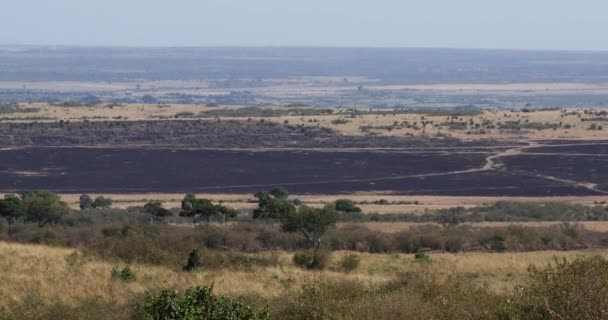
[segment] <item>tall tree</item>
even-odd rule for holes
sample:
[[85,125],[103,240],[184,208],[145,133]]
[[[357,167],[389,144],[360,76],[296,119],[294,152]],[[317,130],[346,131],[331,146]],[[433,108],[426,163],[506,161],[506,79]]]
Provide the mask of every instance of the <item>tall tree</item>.
[[169,210],[163,208],[162,203],[159,201],[150,201],[146,204],[145,204],[143,208],[145,213],[149,214],[151,217],[151,223],[157,222],[161,222],[164,218],[171,216],[173,213]]
[[338,214],[330,205],[323,208],[313,208],[306,206],[301,206],[295,211],[287,213],[281,216],[280,220],[282,230],[286,232],[297,232],[303,235],[310,243],[316,251],[320,248],[322,237],[328,229],[336,225]]
[[93,199],[87,194],[82,194],[79,199],[79,206],[81,210],[85,210],[93,208]]
[[25,203],[18,197],[15,195],[6,194],[4,199],[0,200],[0,216],[4,217],[7,221],[9,226],[8,231],[9,236],[13,234],[13,228],[18,218],[25,216],[27,212],[27,207]]
[[204,220],[209,223],[212,217],[221,217],[225,221],[228,219],[234,218],[238,215],[238,211],[226,207],[220,204],[216,205],[210,200],[202,198],[200,199],[193,194],[187,194],[182,201],[180,216],[185,217],[192,217],[194,225],[196,222],[196,218],[198,217],[202,220]]
[[53,193],[44,191],[40,191],[36,192],[23,193],[22,198],[27,207],[27,218],[38,222],[38,227],[43,227],[49,223],[54,224],[58,222],[62,217],[70,213],[71,210],[65,201],[61,201],[59,196]]
[[296,207],[285,199],[281,199],[277,198],[269,193],[265,192],[259,192],[253,195],[258,199],[258,207],[253,212],[253,218],[256,219],[279,220],[283,215],[295,213]]

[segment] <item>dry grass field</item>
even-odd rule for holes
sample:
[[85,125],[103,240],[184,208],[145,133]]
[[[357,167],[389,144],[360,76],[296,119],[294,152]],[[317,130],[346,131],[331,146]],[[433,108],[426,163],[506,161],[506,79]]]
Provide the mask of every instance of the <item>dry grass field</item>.
[[[608,128],[603,131],[603,125],[608,122],[608,118],[585,113],[585,111],[597,112],[602,110],[572,108],[555,110],[539,110],[532,112],[524,112],[504,110],[486,110],[478,115],[452,118],[441,115],[426,115],[418,113],[395,114],[389,109],[382,109],[380,114],[362,114],[354,116],[346,109],[338,109],[332,114],[298,116],[294,115],[266,117],[229,117],[234,120],[265,120],[294,125],[319,126],[330,128],[347,135],[359,135],[372,134],[384,136],[427,136],[446,135],[467,140],[488,139],[528,140],[545,139],[579,139],[600,140],[608,138]],[[7,122],[55,121],[63,120],[76,121],[131,120],[189,119],[189,116],[176,118],[176,115],[188,113],[201,119],[211,120],[215,117],[198,117],[200,112],[243,108],[243,106],[211,106],[179,104],[166,105],[146,104],[127,104],[110,107],[103,105],[72,107],[56,106],[43,103],[32,103],[23,106],[39,108],[39,112],[11,113]],[[519,122],[523,129],[515,130],[500,128],[508,122]],[[457,125],[467,123],[467,129]],[[590,129],[593,124],[601,129]],[[479,124],[472,129],[469,124]],[[539,129],[534,125],[547,127]],[[278,109],[278,107],[266,107]]]
[[[396,274],[422,267],[441,276],[464,275],[475,281],[486,284],[498,291],[510,288],[527,278],[527,269],[530,265],[545,266],[556,258],[570,258],[581,255],[600,255],[608,258],[608,250],[565,252],[493,253],[432,254],[429,262],[415,262],[413,255],[395,254],[358,254],[361,258],[361,264],[355,271],[348,273],[332,271],[332,267],[327,271],[307,271],[294,267],[288,253],[263,253],[280,255],[279,266],[260,269],[256,267],[249,270],[221,270],[186,273],[164,267],[137,265],[131,266],[137,275],[137,281],[126,283],[112,279],[110,275],[112,268],[123,264],[103,261],[81,254],[78,250],[44,246],[0,243],[0,296],[1,308],[14,301],[19,301],[35,293],[46,299],[69,304],[87,298],[100,298],[105,301],[121,304],[150,290],[169,288],[182,289],[194,285],[213,285],[216,292],[236,297],[251,294],[267,297],[275,297],[310,280],[353,279],[371,283],[387,280]],[[334,261],[348,253],[335,252]]]

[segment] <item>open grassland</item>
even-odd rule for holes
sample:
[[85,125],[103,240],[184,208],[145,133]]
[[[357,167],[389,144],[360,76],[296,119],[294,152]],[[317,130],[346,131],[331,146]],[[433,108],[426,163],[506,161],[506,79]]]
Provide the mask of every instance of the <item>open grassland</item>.
[[[429,261],[416,261],[413,255],[395,254],[358,254],[362,262],[356,270],[346,273],[338,271],[335,263],[326,271],[307,271],[295,267],[291,261],[291,254],[279,252],[262,254],[279,254],[279,265],[272,267],[254,267],[242,269],[205,270],[189,273],[160,266],[130,265],[137,275],[136,281],[127,283],[111,278],[112,267],[125,265],[117,261],[111,262],[82,254],[78,250],[35,245],[0,243],[0,295],[1,309],[11,303],[21,301],[34,293],[49,301],[71,304],[89,298],[98,298],[111,303],[122,304],[140,297],[147,290],[156,290],[168,288],[183,289],[195,285],[213,285],[216,292],[234,297],[257,296],[266,299],[276,298],[311,281],[352,280],[370,284],[383,282],[400,273],[417,270],[421,268],[443,277],[460,275],[480,284],[486,283],[495,291],[508,290],[526,280],[528,267],[532,265],[542,267],[558,258],[570,259],[582,255],[600,255],[608,258],[608,250],[601,250],[563,252],[495,253],[467,253],[453,254],[443,253],[431,254]],[[337,261],[348,252],[336,252],[332,261]]]

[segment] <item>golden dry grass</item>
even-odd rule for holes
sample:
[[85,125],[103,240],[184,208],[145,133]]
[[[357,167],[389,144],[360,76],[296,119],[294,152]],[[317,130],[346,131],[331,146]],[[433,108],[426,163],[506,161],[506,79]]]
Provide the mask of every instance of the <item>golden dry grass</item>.
[[[265,268],[256,267],[250,270],[222,270],[187,273],[167,268],[143,265],[131,265],[137,274],[137,281],[130,283],[124,283],[110,278],[111,267],[122,264],[101,261],[95,258],[83,256],[76,250],[35,245],[0,243],[0,308],[8,303],[21,300],[32,292],[67,303],[72,303],[87,297],[99,297],[106,301],[121,303],[146,291],[167,288],[183,289],[193,285],[214,285],[215,290],[219,293],[235,296],[253,294],[268,298],[277,296],[291,288],[296,288],[306,281],[317,279],[355,279],[371,283],[387,280],[398,273],[422,267],[443,276],[459,274],[467,276],[476,281],[486,282],[497,290],[511,287],[526,278],[526,270],[530,264],[545,265],[557,257],[571,258],[577,255],[597,254],[608,257],[608,250],[572,252],[492,253],[431,254],[431,262],[416,262],[412,255],[398,254],[359,254],[362,262],[358,269],[350,273],[334,271],[306,271],[293,267],[289,253],[280,253],[280,266]],[[347,252],[335,252],[333,261],[338,261]]]

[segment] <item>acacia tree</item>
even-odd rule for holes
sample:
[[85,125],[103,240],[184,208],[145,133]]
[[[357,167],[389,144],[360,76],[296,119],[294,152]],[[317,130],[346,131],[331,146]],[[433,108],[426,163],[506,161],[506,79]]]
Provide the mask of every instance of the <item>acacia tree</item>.
[[82,194],[79,199],[79,206],[81,210],[93,209],[93,199],[87,194]]
[[143,208],[145,213],[149,214],[151,217],[151,223],[157,222],[161,222],[164,218],[171,216],[173,213],[169,210],[163,208],[162,203],[159,201],[150,201],[146,204],[145,204]]
[[112,199],[108,197],[106,197],[100,196],[96,197],[92,204],[92,207],[97,209],[98,208],[109,208],[112,206],[113,202],[113,200]]
[[318,251],[321,246],[322,237],[330,227],[335,226],[338,214],[330,205],[323,208],[313,208],[306,206],[301,206],[296,210],[282,215],[280,219],[282,230],[286,232],[297,232],[304,236],[311,244],[315,251]]
[[259,192],[254,195],[258,200],[258,207],[253,212],[253,218],[257,219],[278,220],[284,215],[292,214],[296,212],[296,207],[285,199],[280,199],[273,196],[269,193],[265,192]]
[[0,200],[0,216],[6,218],[9,227],[8,230],[9,237],[13,232],[13,227],[16,222],[18,218],[25,216],[27,212],[27,207],[25,203],[18,197],[15,195],[6,194],[4,199]]
[[26,205],[27,209],[27,218],[38,222],[38,226],[41,228],[50,223],[55,224],[64,216],[70,213],[71,210],[66,202],[62,201],[59,196],[53,193],[44,191],[37,192],[31,192],[22,194],[22,199]]

